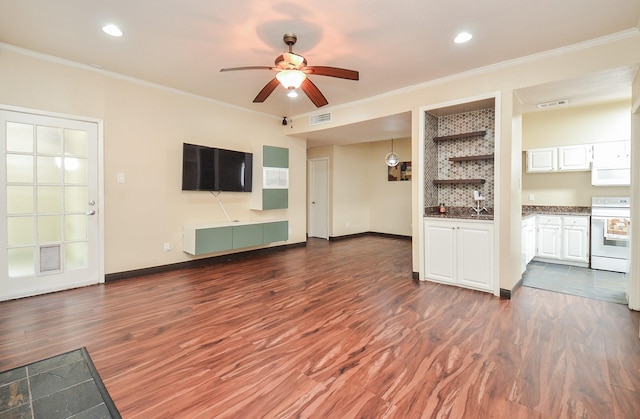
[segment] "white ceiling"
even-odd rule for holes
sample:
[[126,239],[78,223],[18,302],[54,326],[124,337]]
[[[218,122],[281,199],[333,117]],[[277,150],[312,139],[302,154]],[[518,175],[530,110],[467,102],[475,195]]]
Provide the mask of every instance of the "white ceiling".
[[[286,50],[281,38],[285,32],[299,35],[294,51],[305,56],[309,65],[324,65],[359,70],[360,81],[352,81],[319,76],[310,76],[332,105],[339,105],[485,66],[569,45],[637,27],[640,20],[640,1],[634,0],[452,0],[446,1],[326,0],[322,2],[307,0],[285,1],[239,0],[232,1],[186,0],[0,0],[0,42],[188,92],[249,109],[278,116],[303,114],[317,110],[304,95],[291,100],[280,87],[262,104],[251,103],[256,94],[275,74],[267,70],[219,72],[220,68],[256,65],[270,66],[277,55]],[[538,101],[553,93],[554,101],[562,86],[555,85],[550,90],[530,88],[520,93],[524,101]],[[629,75],[634,69],[613,69],[611,74],[595,75],[597,82],[610,81],[630,85]],[[327,132],[327,138],[371,135],[365,124],[347,128],[345,132]],[[125,32],[122,38],[112,38],[101,32],[101,26],[114,22]],[[587,99],[582,81],[567,81],[566,96],[581,92],[583,102]],[[458,45],[451,41],[463,29],[475,35],[469,43]],[[372,127],[398,125],[397,120],[371,122]],[[389,134],[397,137],[404,136],[396,131]]]

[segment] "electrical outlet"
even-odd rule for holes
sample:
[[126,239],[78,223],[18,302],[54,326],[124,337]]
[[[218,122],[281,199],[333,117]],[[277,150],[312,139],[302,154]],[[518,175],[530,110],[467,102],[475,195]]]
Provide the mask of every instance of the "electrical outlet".
[[534,201],[534,194],[532,193],[530,193],[528,199],[529,197],[529,201]]
[[163,246],[163,249],[166,253],[166,251],[170,251],[171,249],[170,244],[169,242],[165,242]]

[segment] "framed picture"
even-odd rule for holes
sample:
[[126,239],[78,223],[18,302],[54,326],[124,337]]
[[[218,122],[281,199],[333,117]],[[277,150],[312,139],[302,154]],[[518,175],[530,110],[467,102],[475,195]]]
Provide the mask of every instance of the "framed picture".
[[398,165],[392,167],[388,167],[388,181],[410,181],[412,172],[411,167],[411,161],[404,162],[399,162]]

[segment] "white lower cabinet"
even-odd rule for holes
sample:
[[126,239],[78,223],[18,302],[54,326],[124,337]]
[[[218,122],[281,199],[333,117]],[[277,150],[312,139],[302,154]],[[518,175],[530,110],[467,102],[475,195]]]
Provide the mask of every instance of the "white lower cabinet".
[[557,259],[561,259],[561,249],[562,239],[561,235],[562,231],[562,220],[561,216],[540,216],[539,214],[537,222],[538,227],[536,256],[546,258]]
[[537,242],[536,259],[550,262],[568,264],[587,267],[589,260],[589,216],[571,216],[537,215]]
[[530,216],[524,219],[523,217],[521,238],[522,242],[521,246],[522,250],[522,259],[521,274],[525,271],[528,264],[536,256],[536,220],[535,216]]
[[562,259],[572,261],[587,263],[589,262],[589,222],[588,217],[583,216],[579,217],[573,217],[563,216],[562,251]]
[[440,282],[486,291],[493,292],[493,221],[467,221],[434,219],[427,217],[424,224],[425,234],[425,279]]

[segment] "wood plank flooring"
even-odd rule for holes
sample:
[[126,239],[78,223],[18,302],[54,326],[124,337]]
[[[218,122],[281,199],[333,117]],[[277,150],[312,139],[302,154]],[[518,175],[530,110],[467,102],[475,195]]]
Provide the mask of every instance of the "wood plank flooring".
[[36,297],[0,303],[0,371],[85,346],[123,418],[287,418],[292,417],[341,418],[640,418],[640,315],[622,305],[523,287],[508,301],[475,291],[411,280],[411,248],[408,240],[373,236],[330,242],[311,238],[306,246],[195,269],[186,269]]

